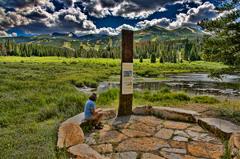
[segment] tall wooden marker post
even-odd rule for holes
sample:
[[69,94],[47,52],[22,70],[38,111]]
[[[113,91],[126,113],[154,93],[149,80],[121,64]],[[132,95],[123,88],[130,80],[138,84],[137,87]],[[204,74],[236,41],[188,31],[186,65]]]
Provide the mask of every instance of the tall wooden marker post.
[[119,105],[118,112],[118,117],[123,116],[131,115],[132,114],[132,110],[133,90],[133,31],[127,30],[122,30],[122,53],[121,70],[120,89]]

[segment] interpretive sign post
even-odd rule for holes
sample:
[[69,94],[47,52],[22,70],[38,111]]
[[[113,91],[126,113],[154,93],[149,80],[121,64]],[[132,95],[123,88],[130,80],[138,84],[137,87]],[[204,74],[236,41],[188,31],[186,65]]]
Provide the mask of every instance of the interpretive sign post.
[[125,116],[130,115],[132,114],[132,110],[133,90],[133,31],[127,30],[122,30],[122,53],[121,70],[120,89],[119,105],[118,112],[118,116]]

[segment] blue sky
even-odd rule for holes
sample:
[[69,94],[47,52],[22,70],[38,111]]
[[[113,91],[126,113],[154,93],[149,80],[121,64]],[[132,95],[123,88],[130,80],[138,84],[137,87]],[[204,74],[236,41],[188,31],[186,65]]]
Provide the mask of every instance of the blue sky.
[[89,34],[106,34],[115,35],[119,33],[123,28],[135,30],[143,29],[154,25],[158,25],[169,29],[173,29],[186,26],[196,27],[197,22],[202,20],[215,18],[224,13],[220,13],[216,10],[216,6],[220,4],[223,0],[126,0],[48,0],[0,0],[0,36],[28,36],[40,34],[50,34],[54,32],[59,32],[63,33],[72,32],[80,35]]

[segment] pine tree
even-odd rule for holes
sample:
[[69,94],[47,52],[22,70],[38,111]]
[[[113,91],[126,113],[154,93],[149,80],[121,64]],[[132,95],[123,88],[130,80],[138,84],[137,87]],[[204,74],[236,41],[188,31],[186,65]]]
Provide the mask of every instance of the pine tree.
[[192,45],[187,38],[185,45],[184,52],[184,60],[187,60],[188,62],[189,59],[192,46]]
[[153,63],[156,63],[156,55],[153,53],[152,52],[150,60],[152,64]]
[[140,56],[140,60],[139,60],[141,64],[143,62],[143,58],[144,57]]
[[238,20],[240,16],[240,10],[235,8],[240,5],[239,4],[240,0],[231,0],[233,1],[228,1],[222,6],[217,9],[220,11],[228,11],[231,13],[223,17],[212,20],[205,20],[200,23],[199,24],[206,30],[214,32],[214,35],[205,38],[204,41],[204,45],[203,52],[204,50],[204,55],[203,57],[207,60],[224,62],[226,64],[231,65],[240,66],[240,24]]
[[163,57],[161,56],[159,60],[160,63],[164,63]]

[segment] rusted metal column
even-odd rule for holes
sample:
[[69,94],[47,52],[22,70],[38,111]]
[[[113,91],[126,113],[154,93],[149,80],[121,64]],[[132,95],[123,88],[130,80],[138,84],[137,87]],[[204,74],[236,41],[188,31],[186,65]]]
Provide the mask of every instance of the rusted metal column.
[[120,89],[119,105],[118,112],[118,117],[121,116],[125,116],[130,115],[132,114],[132,110],[133,92],[133,31],[127,30],[122,30],[122,53],[121,70]]

